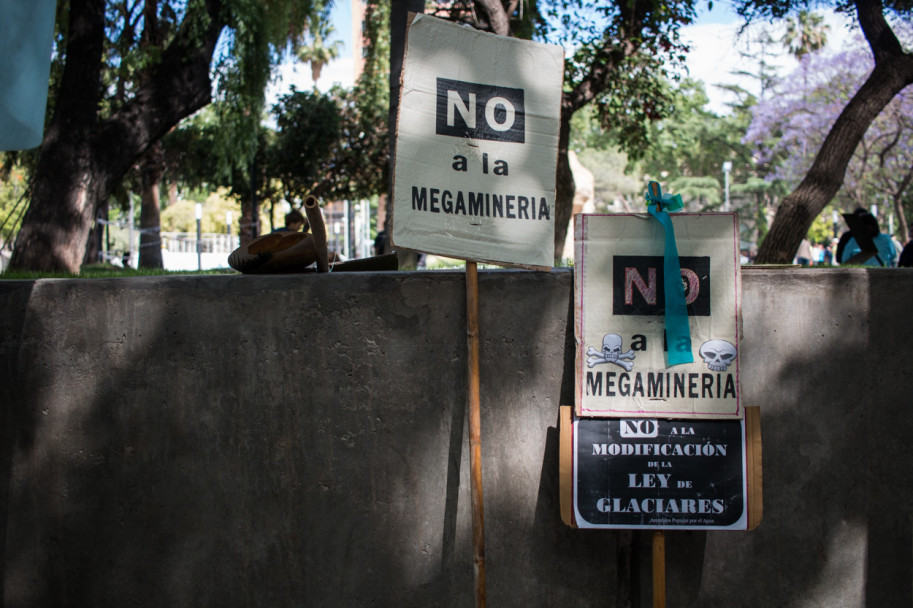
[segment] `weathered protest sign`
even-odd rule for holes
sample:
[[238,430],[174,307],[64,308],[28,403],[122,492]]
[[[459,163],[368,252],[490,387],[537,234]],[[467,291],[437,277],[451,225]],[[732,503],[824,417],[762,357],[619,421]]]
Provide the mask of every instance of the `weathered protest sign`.
[[748,529],[745,427],[744,420],[672,420],[637,418],[622,419],[584,418],[573,423],[574,447],[574,519],[577,526],[583,528],[721,529]]
[[[739,387],[738,326],[740,285],[737,216],[733,214],[672,214],[690,330],[690,344],[668,343],[664,330],[664,237],[662,225],[647,215],[580,215],[576,217],[575,330],[577,342],[576,415],[601,417],[742,418]],[[694,362],[667,367],[666,350],[685,347],[692,349]]]
[[559,47],[492,35],[420,14],[409,27],[397,128],[393,207],[393,243],[399,247],[463,259],[533,267],[552,267],[553,259],[555,177],[564,51]]

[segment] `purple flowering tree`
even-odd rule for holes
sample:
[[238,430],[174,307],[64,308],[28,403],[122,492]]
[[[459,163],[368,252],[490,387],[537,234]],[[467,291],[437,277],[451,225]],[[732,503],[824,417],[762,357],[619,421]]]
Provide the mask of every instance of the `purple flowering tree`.
[[[905,50],[885,16],[886,6],[881,0],[854,0],[844,5],[853,8],[870,51],[874,66],[840,111],[815,151],[811,145],[806,146],[806,153],[811,148],[814,156],[807,171],[793,191],[781,201],[771,228],[761,245],[756,259],[757,263],[789,263],[814,220],[842,187],[851,161],[868,128],[895,97],[913,81],[913,53]],[[739,12],[747,18],[768,17],[781,18],[801,7],[799,2],[760,0],[745,0],[738,5]],[[893,13],[909,20],[911,9],[906,3],[890,2],[887,6]],[[812,121],[815,117],[808,115],[805,120]]]
[[[759,150],[758,162],[771,167],[766,180],[785,184],[788,189],[795,189],[808,173],[828,133],[849,101],[854,97],[874,67],[871,54],[861,42],[855,49],[828,55],[815,53],[803,55],[797,70],[778,84],[779,93],[762,101],[754,108],[752,121],[744,141]],[[872,122],[850,157],[842,187],[832,201],[836,207],[845,210],[879,204],[881,208],[892,207],[898,221],[896,233],[904,243],[910,237],[902,201],[913,180],[913,90],[906,88],[896,95]]]

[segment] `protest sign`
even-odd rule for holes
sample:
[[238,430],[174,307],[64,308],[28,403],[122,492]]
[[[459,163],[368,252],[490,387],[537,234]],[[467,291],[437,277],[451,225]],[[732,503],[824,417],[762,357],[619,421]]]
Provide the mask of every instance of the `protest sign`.
[[584,418],[575,420],[573,428],[574,442],[574,523],[581,528],[724,529],[748,529],[745,420],[715,420],[611,419]]
[[[744,412],[740,402],[739,379],[739,309],[740,281],[738,220],[735,214],[672,214],[691,342],[671,343],[666,338],[664,318],[664,234],[662,225],[648,215],[576,215],[575,331],[577,342],[576,375],[576,408],[577,416],[695,418],[741,418]],[[691,349],[693,363],[667,366],[667,349]]]
[[409,26],[397,125],[393,204],[393,243],[398,247],[462,259],[541,268],[552,267],[555,211],[555,181],[563,63],[562,47],[497,36],[424,15],[417,15]]

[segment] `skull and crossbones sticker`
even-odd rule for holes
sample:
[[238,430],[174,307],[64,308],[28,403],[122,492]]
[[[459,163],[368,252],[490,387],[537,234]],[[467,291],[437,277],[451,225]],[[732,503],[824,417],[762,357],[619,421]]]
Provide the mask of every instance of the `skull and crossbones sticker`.
[[737,352],[736,347],[728,341],[720,339],[713,339],[703,343],[698,352],[711,371],[725,372],[735,359]]
[[603,339],[602,350],[599,351],[590,346],[587,351],[588,358],[587,365],[591,368],[597,365],[607,363],[613,363],[621,367],[630,372],[633,367],[635,355],[633,350],[622,353],[623,338],[617,334],[606,334]]

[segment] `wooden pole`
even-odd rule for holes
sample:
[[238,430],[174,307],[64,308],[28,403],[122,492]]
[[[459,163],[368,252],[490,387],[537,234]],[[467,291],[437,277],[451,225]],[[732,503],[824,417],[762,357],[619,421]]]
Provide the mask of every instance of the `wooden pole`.
[[477,263],[472,261],[466,261],[466,287],[468,355],[468,390],[471,492],[473,535],[473,549],[475,584],[475,608],[484,608],[486,604],[485,580],[484,520],[481,463],[481,434],[479,364],[479,307]]
[[665,575],[665,545],[664,532],[661,530],[656,530],[653,535],[652,551],[653,571],[653,604],[654,608],[665,608],[666,604]]
[[325,273],[329,271],[328,260],[328,253],[326,229],[324,219],[320,208],[318,199],[311,194],[305,199],[304,206],[305,211],[310,227],[310,232],[313,238],[317,257],[317,271],[321,273]]

